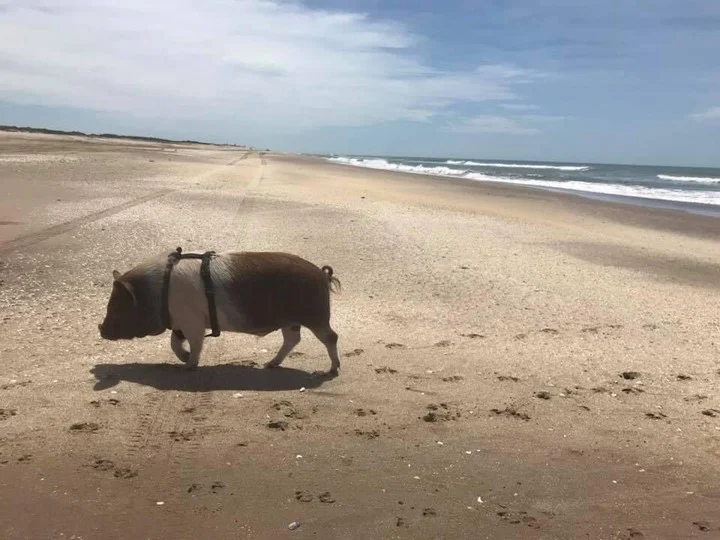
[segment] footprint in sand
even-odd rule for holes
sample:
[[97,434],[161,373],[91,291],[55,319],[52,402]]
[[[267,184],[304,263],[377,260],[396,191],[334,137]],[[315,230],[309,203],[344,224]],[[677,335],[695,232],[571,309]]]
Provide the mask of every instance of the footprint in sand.
[[302,419],[306,418],[306,415],[301,413],[291,402],[286,400],[278,401],[273,403],[272,408],[273,409],[280,412],[284,417],[294,419]]
[[92,422],[85,422],[81,423],[75,423],[70,426],[69,431],[75,433],[94,433],[100,429],[100,425],[96,423]]
[[427,407],[428,411],[425,415],[421,417],[423,421],[432,423],[440,421],[450,421],[459,419],[461,415],[457,408],[446,403],[434,404],[430,403]]
[[170,431],[168,434],[171,439],[176,442],[186,442],[190,441],[194,437],[195,433],[194,431]]
[[355,429],[354,432],[357,435],[367,439],[368,440],[373,440],[379,438],[380,434],[378,430],[365,430]]
[[223,481],[216,481],[211,485],[210,489],[212,493],[216,494],[226,487]]
[[[120,401],[116,399],[112,398],[106,400],[106,403],[109,405],[115,406],[119,405]],[[89,402],[89,404],[97,408],[99,408],[102,404],[103,403],[99,400],[93,400]]]
[[611,325],[597,326],[591,326],[582,328],[581,331],[583,333],[598,334],[602,328],[612,329],[614,330],[623,328],[623,325],[617,324],[609,324]]
[[109,471],[115,469],[115,464],[111,460],[103,459],[97,459],[92,463],[92,468],[102,471]]
[[515,418],[526,421],[530,421],[530,416],[525,413],[522,413],[516,410],[516,408],[512,406],[506,406],[506,409],[499,409],[495,408],[491,409],[491,412],[498,416],[506,416]]
[[344,354],[345,357],[355,357],[361,355],[363,352],[364,354],[364,349],[357,348],[352,351]]
[[375,372],[378,374],[384,373],[393,374],[397,374],[398,372],[397,370],[392,368],[386,367],[378,367],[380,368],[375,368]]
[[95,469],[106,472],[112,471],[115,478],[126,479],[134,478],[138,475],[138,471],[128,468],[121,468],[116,466],[111,460],[103,459],[95,459],[91,466]]
[[448,340],[443,340],[434,344],[435,347],[448,347],[452,345],[452,342]]
[[14,409],[0,409],[0,421],[9,419],[11,417],[16,416],[18,410]]
[[392,342],[394,343],[389,343],[385,345],[386,348],[391,349],[396,349],[405,348],[405,345],[398,343]]
[[704,532],[708,532],[712,530],[712,527],[709,522],[702,520],[704,521],[697,521],[693,522],[693,526],[694,524],[700,531]]
[[277,430],[284,431],[289,428],[288,427],[288,423],[284,421],[271,421],[267,423],[268,428]]
[[502,510],[495,513],[501,518],[501,520],[511,524],[521,525],[525,525],[531,528],[539,529],[540,525],[537,519],[524,511],[517,511],[517,512],[505,510]]
[[138,474],[138,472],[129,468],[120,468],[115,470],[113,474],[115,478],[126,479],[135,478]]

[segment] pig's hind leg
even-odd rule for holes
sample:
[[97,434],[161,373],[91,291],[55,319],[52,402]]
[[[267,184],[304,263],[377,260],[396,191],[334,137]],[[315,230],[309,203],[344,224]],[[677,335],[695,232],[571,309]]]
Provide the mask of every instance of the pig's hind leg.
[[326,346],[328,354],[331,360],[331,366],[329,370],[322,374],[332,376],[337,376],[340,368],[340,364],[337,346],[338,336],[333,330],[328,323],[318,327],[311,327],[310,329],[317,338]]
[[265,364],[264,368],[274,368],[279,366],[293,349],[301,340],[300,325],[293,325],[291,326],[287,326],[282,328],[283,343],[281,347],[274,358]]

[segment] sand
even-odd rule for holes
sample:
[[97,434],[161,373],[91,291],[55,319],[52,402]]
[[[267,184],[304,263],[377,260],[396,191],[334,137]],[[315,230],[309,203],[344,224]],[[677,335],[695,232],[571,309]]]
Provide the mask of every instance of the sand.
[[[513,186],[491,185],[353,168],[306,157],[246,152],[228,147],[139,143],[56,136],[0,134],[0,489],[0,538],[106,539],[319,538],[720,538],[720,221],[675,211],[628,206]],[[341,375],[323,382],[310,374],[330,365],[323,347],[308,332],[281,370],[258,369],[280,346],[279,332],[261,339],[234,333],[208,339],[198,371],[184,372],[169,349],[169,335],[128,342],[103,342],[98,334],[115,268],[123,272],[150,254],[169,252],[179,245],[186,250],[285,250],[333,267],[344,288],[333,299],[333,325],[340,336]]]

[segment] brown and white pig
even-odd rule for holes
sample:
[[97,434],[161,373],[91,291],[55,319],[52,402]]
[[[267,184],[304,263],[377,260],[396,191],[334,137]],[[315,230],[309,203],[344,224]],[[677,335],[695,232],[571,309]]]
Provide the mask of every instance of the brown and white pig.
[[[337,348],[338,336],[330,326],[330,293],[341,285],[328,265],[320,268],[302,258],[291,254],[274,252],[221,252],[210,260],[209,269],[215,293],[218,326],[221,331],[237,332],[263,336],[280,329],[283,336],[283,344],[273,359],[265,364],[266,368],[278,367],[300,340],[301,325],[307,328],[326,346],[331,362],[329,375],[337,375],[340,365]],[[166,330],[162,308],[162,292],[164,272],[169,257],[162,256],[143,262],[121,275],[117,270],[113,271],[114,282],[105,318],[98,327],[102,338],[110,340],[129,339],[160,335]],[[175,262],[170,276],[168,298],[169,324],[172,328],[171,347],[178,359],[192,369],[198,365],[206,332],[210,325],[209,309],[200,270],[201,259],[180,259]],[[186,339],[189,344],[189,352],[182,345]]]

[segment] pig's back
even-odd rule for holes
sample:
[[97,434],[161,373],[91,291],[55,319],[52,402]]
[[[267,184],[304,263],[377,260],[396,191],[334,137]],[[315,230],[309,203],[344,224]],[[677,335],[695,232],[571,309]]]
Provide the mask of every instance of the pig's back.
[[321,325],[329,319],[329,284],[327,275],[318,267],[305,259],[291,254],[278,252],[231,252],[222,254],[210,265],[216,269],[213,273],[226,294],[226,299],[242,317],[246,325],[252,330],[263,332],[269,332],[290,324],[301,324],[307,326]]

